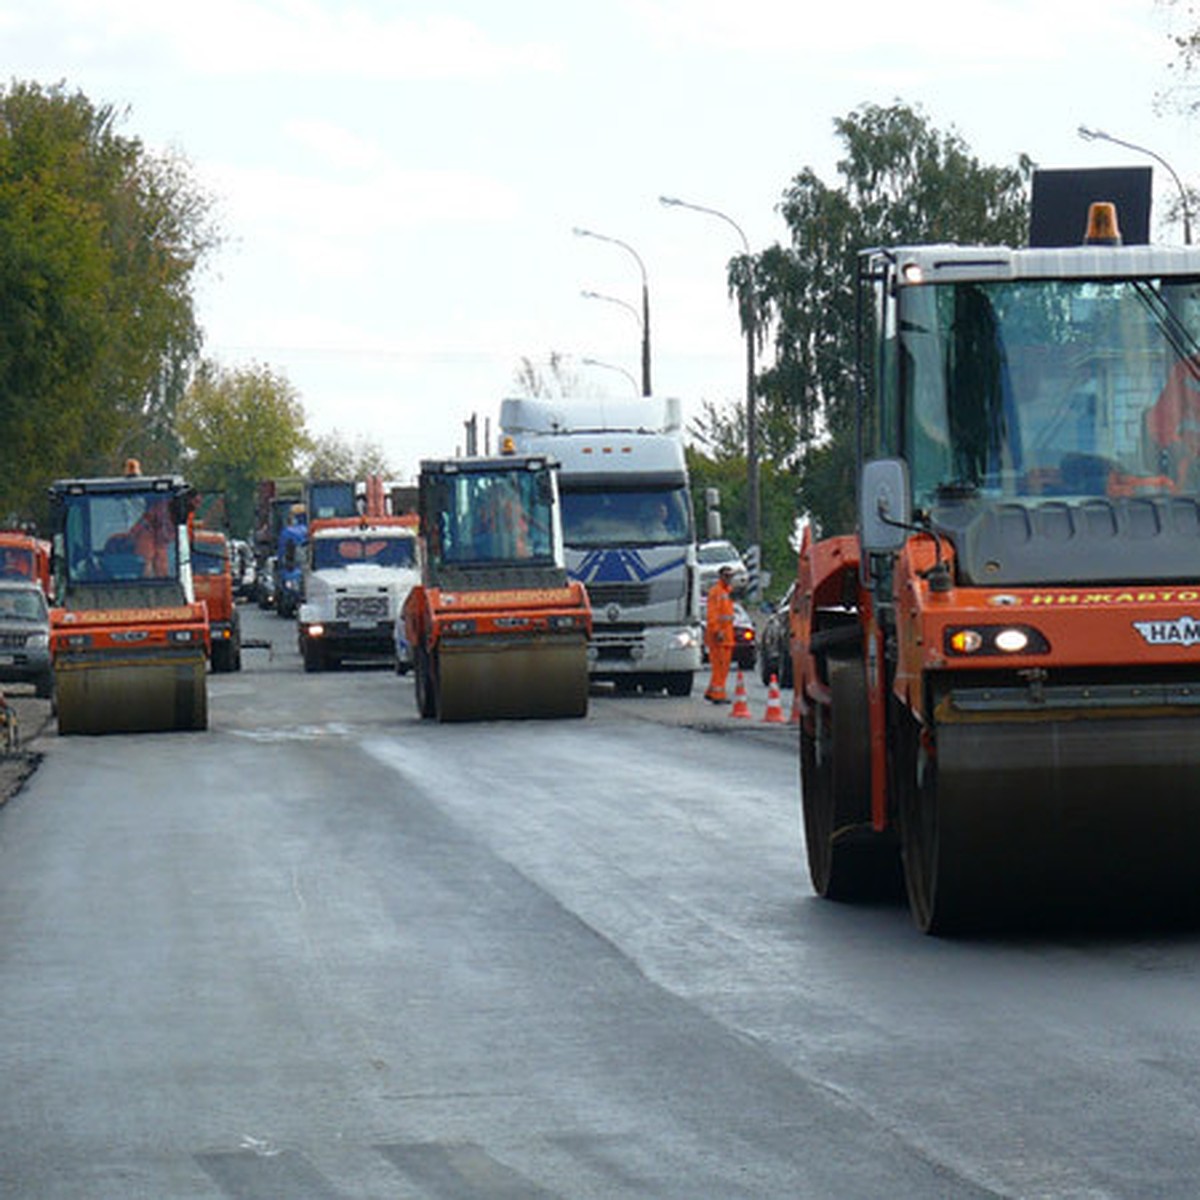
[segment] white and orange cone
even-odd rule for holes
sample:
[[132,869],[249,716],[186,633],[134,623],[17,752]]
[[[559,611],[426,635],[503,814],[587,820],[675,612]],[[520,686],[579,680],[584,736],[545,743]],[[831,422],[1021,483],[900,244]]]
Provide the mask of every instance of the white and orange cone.
[[735,698],[730,714],[732,718],[750,719],[752,715],[749,708],[743,673],[740,668],[737,673],[736,681]]
[[780,691],[776,674],[771,674],[768,690],[768,700],[763,719],[763,723],[787,723],[782,709]]

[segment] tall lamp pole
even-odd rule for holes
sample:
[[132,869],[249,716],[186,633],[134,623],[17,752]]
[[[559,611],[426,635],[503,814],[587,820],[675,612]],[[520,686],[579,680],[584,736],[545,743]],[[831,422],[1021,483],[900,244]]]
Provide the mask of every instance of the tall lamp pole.
[[[746,352],[745,405],[746,429],[748,536],[751,545],[761,556],[761,513],[757,425],[755,350],[757,321],[751,280],[747,279],[741,290],[741,313],[745,330]],[[664,206],[686,208],[718,218],[732,227],[740,238],[748,266],[750,265],[750,246],[743,229],[733,218],[720,210],[688,202],[675,197],[659,196],[660,203]],[[754,590],[757,595],[758,587],[756,582]]]
[[632,246],[616,238],[576,226],[572,231],[576,236],[589,237],[617,245],[629,253],[635,260],[641,273],[642,287],[642,394],[647,397],[652,394],[651,379],[650,324],[647,274],[642,258]]
[[1167,160],[1151,149],[1123,140],[1103,131],[1080,125],[1077,129],[1078,136],[1089,141],[1099,140],[1109,142],[1148,156],[1162,165],[1172,177],[1179,192],[1184,232],[1184,245],[1191,245],[1191,224],[1187,193],[1179,176]]

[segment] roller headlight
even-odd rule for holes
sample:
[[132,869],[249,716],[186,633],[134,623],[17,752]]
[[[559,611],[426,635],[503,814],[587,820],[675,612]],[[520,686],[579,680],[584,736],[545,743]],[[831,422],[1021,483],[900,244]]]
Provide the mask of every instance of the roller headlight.
[[944,634],[944,650],[947,655],[953,657],[974,657],[1014,655],[1037,655],[1050,653],[1050,646],[1044,635],[1032,627],[1020,625],[979,625],[947,627]]

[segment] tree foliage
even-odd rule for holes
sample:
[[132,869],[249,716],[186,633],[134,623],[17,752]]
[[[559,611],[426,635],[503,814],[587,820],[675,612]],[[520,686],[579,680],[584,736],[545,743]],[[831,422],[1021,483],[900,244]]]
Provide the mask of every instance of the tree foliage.
[[751,283],[760,334],[773,332],[774,361],[757,379],[761,399],[760,444],[763,459],[794,475],[800,503],[828,532],[849,528],[853,522],[853,444],[855,433],[855,282],[858,252],[873,245],[951,242],[1020,245],[1027,239],[1029,161],[1011,167],[987,166],[974,157],[958,134],[938,132],[919,110],[899,103],[887,108],[867,104],[833,123],[845,153],[836,166],[842,182],[833,188],[805,167],[785,190],[779,207],[791,233],[791,244],[767,247],[749,266],[740,258],[730,264],[729,286],[736,295]]
[[256,484],[262,479],[300,474],[301,458],[313,445],[306,430],[304,408],[293,386],[280,374],[261,364],[231,370],[205,360],[196,372],[179,406],[177,427],[184,447],[184,464],[189,480],[201,489],[225,492],[234,533],[243,534],[252,527]]
[[200,340],[191,295],[192,279],[205,254],[217,244],[207,198],[196,189],[182,160],[150,155],[138,140],[117,134],[117,112],[64,89],[16,82],[0,91],[0,512],[37,516],[46,482],[57,475],[113,473],[124,456],[137,455],[149,469],[169,466],[176,453],[172,418]]
[[312,480],[363,480],[372,475],[389,477],[395,474],[383,448],[377,443],[363,436],[352,439],[335,428],[329,433],[314,436],[306,458],[305,473]]

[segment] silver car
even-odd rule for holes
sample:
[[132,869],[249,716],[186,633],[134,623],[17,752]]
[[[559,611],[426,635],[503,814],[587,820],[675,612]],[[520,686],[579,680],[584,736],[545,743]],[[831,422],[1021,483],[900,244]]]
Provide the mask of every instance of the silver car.
[[38,584],[4,580],[0,584],[0,683],[24,682],[33,683],[37,696],[48,697],[52,694],[52,673],[49,648],[49,611],[45,596]]

